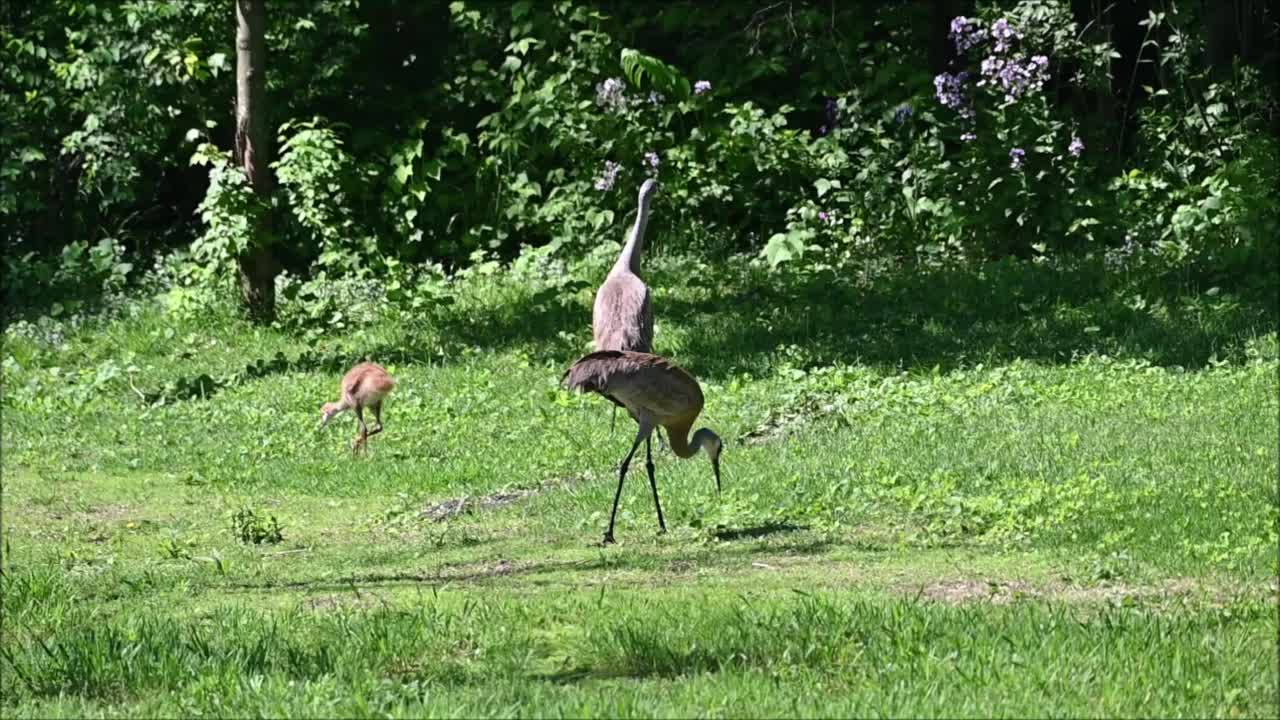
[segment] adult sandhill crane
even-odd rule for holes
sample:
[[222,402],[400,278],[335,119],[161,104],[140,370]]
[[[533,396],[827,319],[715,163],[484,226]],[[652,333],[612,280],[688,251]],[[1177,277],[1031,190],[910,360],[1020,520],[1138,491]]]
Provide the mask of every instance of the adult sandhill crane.
[[[370,436],[380,433],[383,429],[380,416],[383,400],[395,387],[395,382],[381,365],[370,362],[362,362],[355,366],[345,374],[340,383],[340,399],[337,403],[327,402],[321,407],[322,418],[319,428],[323,428],[336,416],[348,410],[354,410],[358,423],[359,433],[353,441],[352,448],[353,456],[363,449],[367,454],[367,441]],[[372,431],[367,427],[362,413],[366,407],[373,413],[376,425]]]
[[689,431],[703,407],[704,399],[699,383],[689,374],[669,360],[653,354],[627,351],[597,351],[582,357],[563,374],[561,381],[571,390],[597,393],[628,410],[639,426],[635,440],[622,462],[608,529],[604,534],[603,545],[614,542],[613,530],[624,479],[631,460],[642,441],[646,442],[646,469],[654,500],[661,532],[667,531],[660,505],[648,439],[656,427],[666,428],[671,449],[680,458],[692,458],[700,448],[705,451],[712,464],[718,494],[720,490],[720,456],[723,442],[708,428],[700,428],[689,438]]
[[[652,199],[657,193],[657,181],[651,177],[643,182],[638,195],[638,208],[636,218],[617,260],[596,294],[593,307],[593,338],[595,351],[615,350],[620,351],[652,352],[653,334],[653,318],[649,289],[639,276],[640,262]],[[613,412],[616,419],[616,405]]]
[[651,178],[643,183],[639,192],[637,216],[618,258],[595,296],[593,311],[593,335],[595,351],[610,350],[652,352],[653,320],[649,290],[639,276],[641,255],[643,250],[644,236],[649,218],[651,202],[657,191],[657,182]]

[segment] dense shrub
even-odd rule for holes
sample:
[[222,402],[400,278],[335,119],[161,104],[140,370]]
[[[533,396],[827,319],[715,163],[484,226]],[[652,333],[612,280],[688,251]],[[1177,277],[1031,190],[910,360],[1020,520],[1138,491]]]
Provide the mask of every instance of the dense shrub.
[[1224,60],[1206,51],[1205,9],[1180,6],[1129,19],[1108,10],[1080,16],[1063,0],[951,4],[958,16],[928,6],[863,3],[701,8],[673,2],[660,13],[610,1],[500,2],[288,4],[269,8],[268,98],[276,188],[269,204],[253,198],[228,160],[232,119],[233,18],[227,5],[213,2],[103,3],[62,1],[7,9],[0,39],[0,142],[7,306],[40,310],[118,287],[131,268],[166,257],[170,308],[194,313],[231,291],[231,264],[265,214],[283,274],[284,314],[313,327],[339,314],[334,287],[384,280],[391,299],[427,302],[401,285],[425,262],[449,271],[538,248],[545,257],[575,258],[622,237],[641,179],[656,175],[663,185],[651,232],[694,252],[749,251],[772,267],[853,277],[904,266],[978,263],[1008,255],[1036,260],[1095,256],[1155,282],[1262,283],[1276,268],[1278,158],[1274,72],[1255,56]]

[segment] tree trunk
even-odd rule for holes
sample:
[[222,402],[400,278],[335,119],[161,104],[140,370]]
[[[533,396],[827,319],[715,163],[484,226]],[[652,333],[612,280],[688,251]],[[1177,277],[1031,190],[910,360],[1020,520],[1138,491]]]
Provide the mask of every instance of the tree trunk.
[[[265,202],[271,191],[269,168],[270,156],[265,120],[265,23],[264,0],[236,0],[237,29],[237,83],[235,161],[244,170],[255,193]],[[269,213],[264,212],[255,230],[251,246],[237,258],[242,300],[250,317],[256,320],[269,320],[275,315],[275,279],[278,269],[270,248]]]

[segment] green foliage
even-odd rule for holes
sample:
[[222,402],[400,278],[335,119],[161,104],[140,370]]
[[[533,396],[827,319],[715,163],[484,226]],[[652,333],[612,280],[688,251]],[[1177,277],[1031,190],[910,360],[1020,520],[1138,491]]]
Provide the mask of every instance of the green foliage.
[[1194,65],[1195,38],[1179,27],[1175,17],[1156,12],[1146,21],[1157,37],[1169,32],[1167,43],[1150,42],[1160,50],[1162,69],[1182,82],[1171,88],[1142,88],[1151,98],[1141,114],[1142,167],[1120,174],[1109,183],[1125,222],[1116,232],[1123,231],[1130,247],[1137,245],[1150,274],[1202,275],[1209,282],[1221,282],[1240,277],[1259,277],[1276,271],[1277,237],[1280,233],[1280,209],[1274,201],[1274,188],[1280,177],[1280,142],[1266,132],[1267,115],[1272,112],[1255,68],[1240,66],[1231,82],[1210,82],[1208,72]]
[[629,81],[637,87],[643,87],[645,79],[656,90],[666,93],[680,101],[687,100],[690,96],[691,90],[689,81],[674,67],[656,58],[643,54],[633,48],[622,48],[619,60],[622,70]]
[[[390,271],[406,303],[428,301],[401,288],[422,266],[462,269],[473,262],[507,261],[534,247],[571,262],[621,235],[635,208],[634,190],[647,175],[662,180],[651,233],[704,253],[757,252],[766,266],[804,277],[830,272],[867,278],[888,270],[947,265],[972,269],[991,258],[1102,257],[1126,274],[1158,283],[1261,286],[1275,256],[1277,142],[1264,129],[1274,113],[1274,87],[1249,63],[1209,65],[1199,11],[1175,6],[1106,35],[1109,19],[1073,11],[1064,0],[982,3],[971,20],[986,33],[1003,19],[1015,32],[1008,48],[996,50],[990,38],[957,52],[946,72],[968,71],[960,101],[940,106],[931,59],[957,38],[940,36],[931,10],[852,1],[844,6],[726,7],[696,12],[675,4],[658,13],[604,0],[504,4],[487,2],[284,5],[269,11],[268,125],[277,131],[276,197],[262,208],[224,162],[233,134],[224,109],[233,96],[231,10],[215,2],[102,3],[61,0],[50,7],[17,7],[3,26],[0,178],[17,190],[0,199],[0,212],[15,230],[5,258],[12,271],[5,292],[23,312],[41,312],[104,284],[90,272],[83,282],[41,285],[64,247],[111,239],[129,252],[120,262],[144,268],[158,263],[174,310],[191,316],[231,295],[229,259],[249,242],[270,243],[296,293],[281,309],[292,325],[315,331],[346,311],[322,297],[335,284],[359,285]],[[1009,94],[987,60],[1025,64],[1042,54],[1047,62],[1030,90]],[[1112,42],[1137,32],[1142,55],[1133,63]],[[271,237],[249,238],[254,227],[271,228]],[[1109,109],[1120,106],[1127,121],[1118,126]]]
[[30,295],[36,290],[59,299],[45,308],[50,316],[55,318],[76,313],[93,300],[118,294],[123,290],[134,265],[126,261],[125,248],[112,238],[105,237],[91,246],[83,241],[76,241],[64,246],[56,259],[45,260],[32,252],[19,256],[5,255],[3,259],[7,303],[10,310],[37,305],[38,299]]
[[249,507],[243,507],[231,515],[230,527],[232,535],[241,543],[259,545],[264,543],[275,544],[284,540],[282,528],[274,515],[261,516]]

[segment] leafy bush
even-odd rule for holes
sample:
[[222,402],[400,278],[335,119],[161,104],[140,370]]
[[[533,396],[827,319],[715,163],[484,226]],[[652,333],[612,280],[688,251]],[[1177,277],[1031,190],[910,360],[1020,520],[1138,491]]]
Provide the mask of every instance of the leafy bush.
[[283,541],[282,528],[274,515],[269,515],[265,518],[250,508],[244,507],[232,514],[231,521],[231,530],[234,537],[241,543],[258,545],[263,543],[274,544]]
[[[231,9],[214,2],[99,3],[58,0],[51,7],[17,6],[0,29],[0,177],[17,190],[0,198],[0,215],[13,229],[6,252],[7,298],[49,307],[107,283],[99,268],[85,266],[83,281],[52,282],[62,251],[84,254],[107,238],[131,251],[114,264],[162,265],[168,304],[176,312],[195,315],[231,293],[231,260],[251,242],[267,242],[285,270],[283,322],[309,330],[347,321],[357,287],[385,286],[385,302],[427,304],[436,294],[407,291],[418,265],[451,275],[474,263],[509,262],[534,247],[569,263],[619,241],[635,209],[635,190],[646,176],[662,181],[651,234],[705,254],[750,251],[772,270],[866,281],[884,272],[945,264],[970,267],[1004,255],[1038,260],[1104,256],[1112,267],[1159,282],[1261,285],[1276,266],[1278,141],[1265,130],[1276,114],[1274,78],[1259,73],[1256,52],[1228,67],[1205,52],[1204,8],[1174,5],[1135,24],[1103,9],[1075,12],[1066,0],[986,1],[939,33],[933,8],[863,2],[698,9],[673,4],[659,13],[611,0],[491,1],[287,4],[269,9],[268,124],[277,131],[274,198],[262,204],[230,165]],[[263,219],[271,237],[249,237]],[[1138,56],[1118,43],[1135,39]]]
[[39,305],[42,297],[59,298],[45,308],[51,316],[58,317],[76,313],[90,301],[122,291],[134,265],[126,261],[124,248],[115,238],[105,237],[92,245],[82,240],[72,242],[64,246],[56,259],[44,259],[31,252],[15,257],[6,253],[3,260],[4,266],[6,316],[23,309]]

